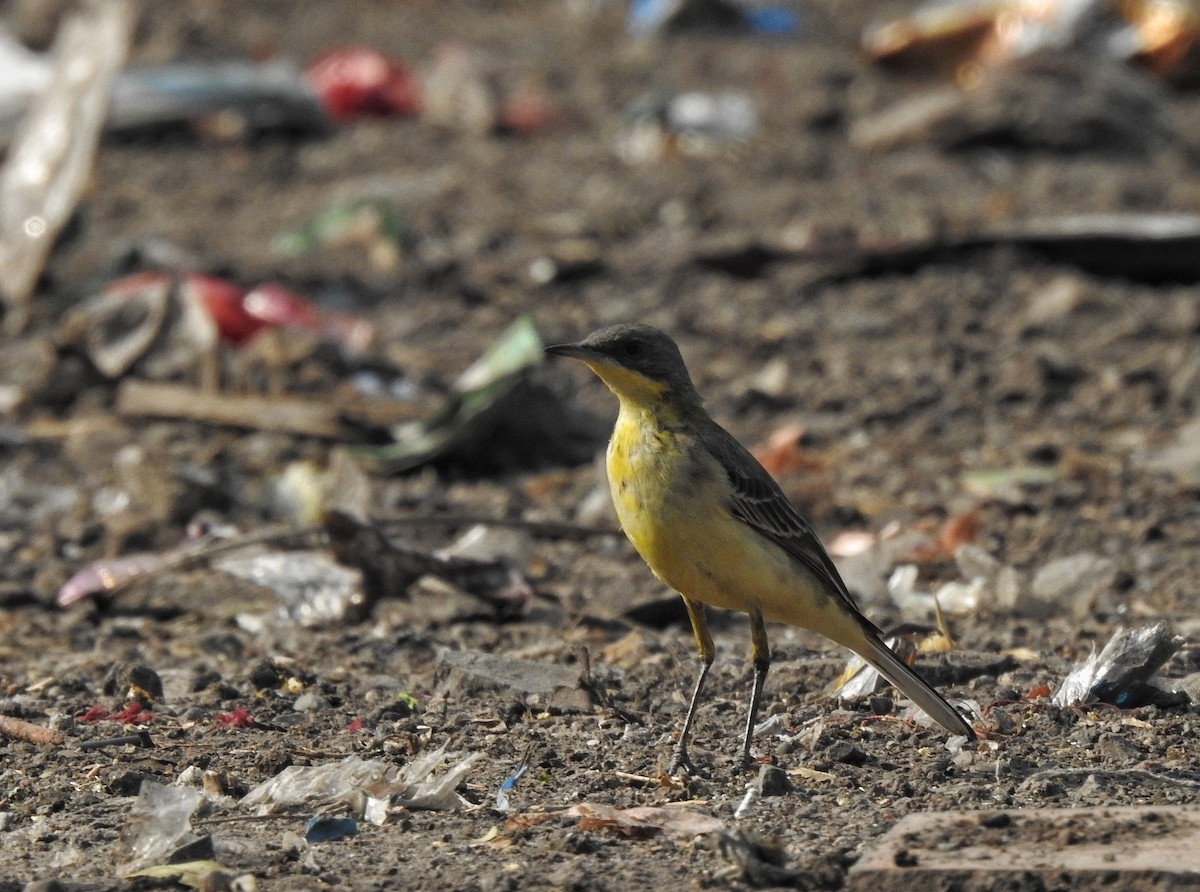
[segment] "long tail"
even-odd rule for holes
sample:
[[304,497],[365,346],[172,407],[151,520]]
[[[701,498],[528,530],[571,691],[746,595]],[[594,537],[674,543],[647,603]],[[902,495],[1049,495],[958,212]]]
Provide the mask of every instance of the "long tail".
[[853,641],[841,640],[839,642],[855,651],[876,669],[899,690],[915,703],[944,728],[954,734],[964,735],[971,741],[977,737],[967,720],[932,687],[891,651],[871,626],[860,626],[859,633]]

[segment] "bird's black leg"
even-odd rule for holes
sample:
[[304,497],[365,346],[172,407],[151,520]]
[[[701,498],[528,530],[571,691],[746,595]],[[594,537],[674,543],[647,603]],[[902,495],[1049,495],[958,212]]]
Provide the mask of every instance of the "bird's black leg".
[[764,621],[760,610],[755,608],[750,611],[752,646],[752,660],[754,667],[754,679],[741,755],[735,766],[735,770],[740,771],[744,770],[752,764],[751,751],[751,743],[761,699],[771,661],[770,648]]
[[669,773],[673,774],[682,768],[689,771],[695,771],[686,750],[701,692],[715,655],[715,649],[711,635],[708,629],[703,604],[684,597],[684,601],[698,646],[701,666],[692,695],[682,731],[669,767]]

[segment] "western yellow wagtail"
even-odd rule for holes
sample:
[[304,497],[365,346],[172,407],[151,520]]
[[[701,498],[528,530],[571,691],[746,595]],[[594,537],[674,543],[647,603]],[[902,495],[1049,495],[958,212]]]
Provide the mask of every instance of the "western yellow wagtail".
[[610,487],[621,528],[656,575],[682,595],[694,632],[702,662],[670,770],[690,766],[687,748],[699,697],[716,652],[705,618],[705,604],[749,613],[755,674],[739,767],[749,767],[752,733],[770,663],[766,619],[811,629],[856,652],[947,730],[974,739],[974,732],[964,717],[888,648],[876,627],[857,609],[841,577],[816,535],[756,459],[706,413],[676,344],[663,332],[645,325],[620,324],[596,331],[580,342],[547,347],[549,353],[579,359],[589,366],[620,400],[619,413],[606,456]]

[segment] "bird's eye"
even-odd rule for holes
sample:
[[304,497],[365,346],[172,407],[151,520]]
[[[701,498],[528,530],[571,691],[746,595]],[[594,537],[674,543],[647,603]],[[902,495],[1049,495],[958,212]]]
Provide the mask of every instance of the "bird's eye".
[[634,341],[629,341],[623,347],[623,352],[627,357],[636,358],[642,355],[643,351],[643,346],[640,342]]

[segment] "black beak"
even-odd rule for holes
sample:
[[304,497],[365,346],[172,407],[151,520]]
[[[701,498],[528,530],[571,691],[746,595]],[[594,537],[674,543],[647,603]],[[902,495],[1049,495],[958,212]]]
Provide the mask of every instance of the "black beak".
[[547,346],[544,351],[549,354],[584,360],[593,360],[603,357],[600,352],[592,348],[584,346],[579,343],[568,343],[566,344]]

